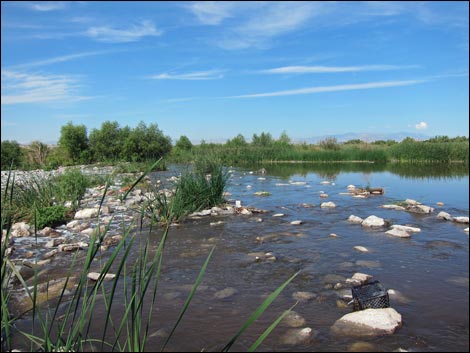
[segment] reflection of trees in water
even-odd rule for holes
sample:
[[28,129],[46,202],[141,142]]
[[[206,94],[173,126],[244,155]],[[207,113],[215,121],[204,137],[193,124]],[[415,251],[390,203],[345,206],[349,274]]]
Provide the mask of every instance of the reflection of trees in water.
[[469,165],[465,163],[392,163],[387,165],[387,171],[407,178],[425,179],[430,178],[443,179],[464,177],[469,175]]
[[366,179],[370,173],[387,171],[405,178],[420,178],[424,179],[431,178],[455,178],[464,177],[469,175],[469,165],[464,163],[390,163],[386,164],[378,163],[275,163],[271,164],[241,165],[239,167],[256,170],[264,167],[269,175],[271,175],[287,179],[294,175],[300,175],[304,177],[309,173],[315,173],[322,179],[335,180],[340,173],[345,173],[352,172],[363,173]]

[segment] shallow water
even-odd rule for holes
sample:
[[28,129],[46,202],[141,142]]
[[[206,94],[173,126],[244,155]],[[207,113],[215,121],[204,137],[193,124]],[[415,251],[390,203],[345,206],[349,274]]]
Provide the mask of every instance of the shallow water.
[[[228,189],[231,201],[240,200],[242,204],[270,211],[265,214],[208,217],[189,221],[171,229],[165,252],[164,265],[146,351],[159,351],[164,340],[159,334],[170,331],[211,248],[216,247],[199,289],[175,334],[168,344],[167,351],[218,351],[226,344],[265,297],[297,271],[302,271],[247,332],[233,345],[232,351],[246,350],[277,317],[296,302],[292,295],[299,291],[313,292],[316,296],[313,300],[298,303],[294,310],[306,319],[305,327],[313,328],[315,335],[311,342],[295,345],[283,344],[283,337],[290,328],[281,323],[257,351],[348,351],[353,343],[363,341],[371,343],[376,351],[391,351],[401,348],[411,351],[469,351],[469,243],[466,225],[436,219],[437,213],[442,210],[454,216],[469,216],[468,173],[428,176],[396,174],[383,169],[374,172],[369,165],[366,172],[337,170],[322,172],[311,166],[286,166],[266,167],[267,175],[249,174],[250,170],[232,168]],[[390,305],[403,316],[403,326],[394,335],[363,339],[335,336],[330,333],[330,327],[337,319],[352,311],[352,307],[341,308],[337,306],[338,294],[331,286],[356,272],[371,274],[387,288],[397,290],[402,295],[390,298]],[[384,235],[387,228],[369,229],[346,222],[351,214],[364,218],[374,215],[384,218],[392,224],[410,225],[422,229],[407,240]],[[407,198],[413,199],[435,208],[433,213],[425,215],[380,208],[379,206]],[[343,194],[349,184],[385,188],[385,194],[362,199]],[[275,256],[275,260],[254,261],[255,253],[270,253]],[[155,250],[161,237],[161,230],[150,233],[151,243]],[[91,330],[100,328],[102,314],[98,309]],[[338,207],[331,209],[322,209],[320,203],[333,201]],[[253,195],[258,191],[268,191],[272,195],[265,197]],[[358,245],[368,248],[368,253],[359,252],[353,248]],[[149,232],[143,231],[140,239],[145,242]],[[290,225],[292,220],[302,220],[302,225]],[[319,198],[320,192],[328,193],[328,199]],[[284,213],[284,217],[271,217],[276,213]],[[214,226],[209,223],[217,221],[224,223]],[[161,178],[163,174],[154,174],[153,178]],[[435,202],[443,202],[445,206],[437,206]],[[136,247],[132,256],[139,256]],[[118,293],[117,300],[124,294]]]

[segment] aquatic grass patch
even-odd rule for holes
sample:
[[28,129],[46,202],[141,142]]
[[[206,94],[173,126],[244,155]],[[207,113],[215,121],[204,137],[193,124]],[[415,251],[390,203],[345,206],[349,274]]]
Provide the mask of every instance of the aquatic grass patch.
[[[106,180],[102,177],[84,175],[78,168],[72,168],[59,175],[53,177],[49,177],[32,174],[26,177],[24,180],[13,182],[13,178],[9,178],[5,186],[2,185],[4,193],[8,193],[12,199],[11,202],[2,202],[1,209],[3,215],[4,211],[8,214],[12,224],[19,221],[24,221],[30,223],[34,221],[37,211],[39,214],[37,229],[41,229],[43,225],[51,226],[56,224],[62,218],[58,215],[62,212],[64,221],[68,220],[70,213],[78,208],[83,197],[88,187],[104,184]],[[64,206],[70,202],[70,207]],[[14,172],[9,173],[14,176]],[[63,206],[67,210],[62,210]]]
[[[163,190],[159,186],[153,189],[144,206],[145,212],[152,215],[163,224],[180,221],[189,214],[216,206],[226,202],[223,195],[229,176],[228,172],[219,164],[213,163],[207,170],[207,164],[203,167],[185,171],[174,184],[174,190],[170,192]],[[209,174],[205,173],[208,169],[212,172]]]

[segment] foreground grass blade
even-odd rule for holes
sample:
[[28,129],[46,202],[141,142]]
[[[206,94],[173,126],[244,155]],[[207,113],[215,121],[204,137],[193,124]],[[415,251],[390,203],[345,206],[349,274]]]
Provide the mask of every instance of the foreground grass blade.
[[285,316],[291,312],[298,303],[297,301],[292,307],[287,310],[282,314],[265,330],[261,336],[259,336],[257,340],[249,347],[247,351],[250,352],[254,352],[257,348],[264,340],[277,326],[284,318]]
[[189,294],[186,301],[183,306],[183,308],[173,328],[167,338],[161,349],[161,351],[163,351],[168,343],[180,322],[184,315],[201,281],[207,267],[210,259],[215,249],[215,246],[214,246],[208,256],[204,264],[201,269],[199,274]]
[[292,276],[265,299],[263,302],[256,310],[247,320],[240,329],[224,347],[221,352],[228,352],[229,350],[241,334],[242,334],[260,317],[269,306],[277,297],[292,280],[300,273],[298,272]]

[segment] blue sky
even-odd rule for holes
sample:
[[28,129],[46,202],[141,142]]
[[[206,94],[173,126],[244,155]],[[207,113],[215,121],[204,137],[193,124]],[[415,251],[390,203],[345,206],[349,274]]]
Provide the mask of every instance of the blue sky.
[[416,132],[428,135],[469,136],[469,2],[146,2],[59,2],[17,2],[1,1],[1,139],[25,143],[35,140],[50,143],[58,140],[61,127],[69,121],[87,126],[90,131],[108,120],[133,127],[139,122],[154,123],[175,141],[184,134],[197,144],[201,139],[222,141],[241,133],[249,140],[254,133],[269,132],[276,138],[285,130],[292,139],[331,134]]

